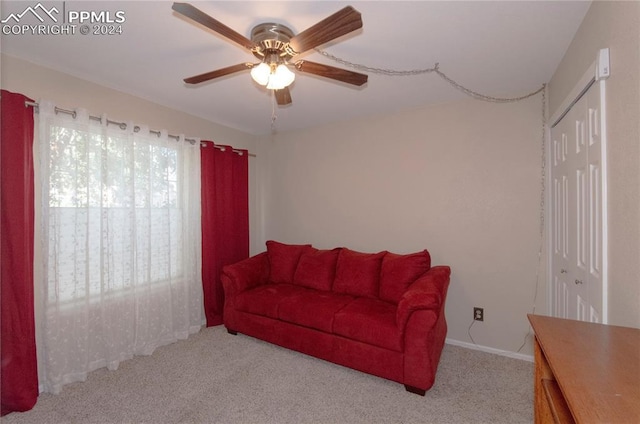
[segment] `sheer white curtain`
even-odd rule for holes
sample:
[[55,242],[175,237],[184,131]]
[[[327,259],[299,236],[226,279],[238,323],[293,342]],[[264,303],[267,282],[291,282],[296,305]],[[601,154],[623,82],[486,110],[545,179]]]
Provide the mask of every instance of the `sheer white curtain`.
[[88,372],[104,366],[114,370],[121,361],[138,354],[151,354],[156,347],[182,339],[199,330],[204,321],[201,272],[200,145],[168,137],[164,131],[159,135],[149,132],[149,128],[109,123],[105,115],[99,120],[91,119],[85,110],[76,110],[74,114],[58,113],[50,102],[41,101],[39,108],[39,163],[42,187],[41,216],[43,277],[37,285],[41,295],[41,318],[38,344],[40,385],[43,391],[58,393],[64,384],[85,379]]

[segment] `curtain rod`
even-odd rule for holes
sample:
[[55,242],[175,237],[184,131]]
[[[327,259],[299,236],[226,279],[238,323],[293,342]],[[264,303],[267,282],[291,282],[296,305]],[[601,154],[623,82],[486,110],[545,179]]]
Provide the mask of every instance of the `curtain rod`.
[[[71,115],[75,118],[77,112],[61,108],[55,106],[55,113],[60,113],[58,112],[65,113]],[[107,119],[107,124],[113,124],[118,125],[122,130],[126,129],[127,125],[125,122],[114,121]],[[40,105],[36,102],[25,101],[25,106],[31,106],[37,109]],[[102,121],[101,117],[89,115],[89,120]],[[224,146],[220,146],[213,144],[213,147],[223,151],[227,150]],[[150,133],[160,136],[161,131],[155,130],[149,130]],[[242,155],[244,151],[232,148],[232,152]],[[185,140],[195,145],[196,139],[190,138],[185,138]],[[168,137],[172,138],[178,141],[180,137],[176,135],[168,134]],[[201,147],[207,147],[208,143],[204,142],[200,142]],[[134,126],[134,132],[138,132],[141,128],[138,126]],[[256,155],[248,152],[248,156],[252,157],[256,157]]]

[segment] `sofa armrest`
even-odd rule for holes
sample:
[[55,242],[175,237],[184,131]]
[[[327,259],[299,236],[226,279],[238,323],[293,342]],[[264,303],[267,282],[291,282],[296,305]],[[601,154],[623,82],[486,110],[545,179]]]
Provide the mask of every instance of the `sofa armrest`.
[[222,281],[226,299],[232,298],[236,295],[250,288],[267,283],[269,278],[270,266],[266,251],[231,265],[224,266],[222,270]]
[[412,313],[418,310],[434,310],[438,316],[439,311],[444,305],[447,291],[450,279],[450,267],[446,266],[436,266],[431,268],[424,274],[409,286],[408,290],[404,293],[399,302],[396,315],[396,324],[400,329],[404,329]]

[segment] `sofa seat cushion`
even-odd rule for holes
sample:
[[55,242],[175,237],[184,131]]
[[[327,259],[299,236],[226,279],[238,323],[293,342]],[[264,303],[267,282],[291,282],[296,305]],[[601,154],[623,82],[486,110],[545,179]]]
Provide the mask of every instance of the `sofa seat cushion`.
[[334,318],[333,329],[333,333],[342,336],[365,343],[400,352],[402,351],[401,332],[396,325],[396,313],[397,309],[396,305],[376,299],[366,298],[358,298],[337,312]]
[[309,291],[308,289],[298,286],[290,284],[276,284],[270,283],[243,292],[237,295],[235,301],[236,305],[236,309],[245,312],[264,316],[276,319],[278,318],[278,309],[281,302],[289,297],[298,295]]
[[346,295],[341,295],[326,291],[317,291],[313,290],[288,296],[279,303],[278,314],[279,319],[285,321],[323,331],[328,333],[332,332],[334,318],[335,314],[355,299],[354,297]]

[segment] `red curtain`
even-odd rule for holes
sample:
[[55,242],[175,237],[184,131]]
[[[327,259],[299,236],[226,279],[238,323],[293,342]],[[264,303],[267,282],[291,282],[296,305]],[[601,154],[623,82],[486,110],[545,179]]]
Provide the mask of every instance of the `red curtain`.
[[249,256],[248,178],[248,152],[244,150],[235,150],[228,146],[214,146],[213,142],[206,142],[206,147],[201,148],[202,210],[202,271],[205,313],[208,327],[222,324],[224,296],[220,275],[223,266],[237,262]]
[[34,128],[33,109],[25,106],[25,101],[31,100],[22,95],[2,90],[1,95],[0,187],[1,197],[1,251],[0,314],[1,324],[0,347],[1,363],[1,414],[29,410],[35,405],[38,394],[38,382],[35,338],[33,265],[34,245],[34,199],[33,132]]

